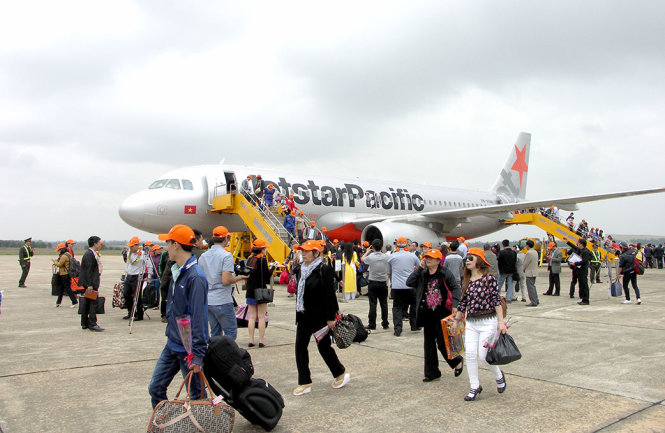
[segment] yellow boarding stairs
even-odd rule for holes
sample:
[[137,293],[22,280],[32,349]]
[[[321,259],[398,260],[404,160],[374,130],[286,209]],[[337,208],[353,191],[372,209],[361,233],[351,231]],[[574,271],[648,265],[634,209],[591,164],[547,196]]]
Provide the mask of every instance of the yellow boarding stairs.
[[[523,224],[534,225],[544,230],[548,235],[559,239],[565,242],[569,241],[575,243],[580,237],[574,232],[568,229],[568,227],[547,218],[538,213],[524,213],[522,214],[514,214],[512,218],[502,221],[503,224],[511,225],[512,224]],[[614,254],[607,251],[599,246],[598,250],[601,252],[601,261],[614,262],[616,258]],[[590,245],[588,245],[588,250],[592,249]]]
[[[207,213],[220,213],[237,214],[243,221],[253,236],[266,242],[267,252],[275,262],[282,263],[287,259],[291,251],[290,246],[298,241],[283,227],[283,217],[272,207],[255,205],[241,194],[232,193],[214,197],[212,207]],[[232,235],[231,245],[235,256],[243,249],[243,244],[251,243],[251,239],[246,235],[241,233]],[[250,198],[259,204],[259,200],[253,193]],[[309,227],[310,222],[308,218],[304,216],[305,222]]]

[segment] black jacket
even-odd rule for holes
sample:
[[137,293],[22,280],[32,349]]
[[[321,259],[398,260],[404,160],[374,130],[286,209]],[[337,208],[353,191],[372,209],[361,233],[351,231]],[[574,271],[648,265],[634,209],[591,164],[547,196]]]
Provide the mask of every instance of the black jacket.
[[[246,282],[246,297],[250,298],[254,298],[254,289],[259,288],[265,288],[269,285],[273,270],[268,267],[267,260],[264,256],[257,259],[255,269],[250,274]],[[249,263],[250,258],[246,263]]]
[[[311,327],[315,331],[322,328],[329,321],[334,320],[339,308],[335,291],[335,277],[333,268],[323,263],[314,269],[305,282],[305,288],[303,297],[303,301],[305,312],[296,312],[296,323],[301,323]],[[299,267],[295,273],[296,280],[299,281],[301,269]]]
[[622,253],[619,260],[619,267],[622,270],[621,275],[628,275],[634,273],[634,263],[636,255],[636,250],[630,249]]
[[100,279],[98,263],[94,254],[89,248],[84,254],[81,261],[81,267],[78,285],[86,288],[91,287],[95,290],[98,290],[100,283]]
[[580,248],[571,242],[567,242],[573,252],[577,254],[582,258],[582,262],[577,266],[577,270],[582,274],[588,273],[589,266],[592,256],[591,251],[586,248]]
[[664,255],[664,251],[663,247],[659,246],[654,249],[654,257],[659,258],[663,258]]
[[517,270],[516,266],[517,260],[517,255],[512,249],[508,248],[503,248],[497,256],[498,269],[500,274],[514,274]]
[[[439,265],[435,275],[442,279],[445,283],[442,287],[443,309],[443,314],[441,319],[452,313],[444,307],[447,297],[447,292],[446,288],[452,292],[453,308],[457,308],[462,295],[462,291],[460,286],[451,271]],[[422,323],[419,323],[419,319],[423,319],[420,315],[420,307],[425,290],[425,286],[426,276],[429,271],[426,269],[419,268],[410,275],[406,282],[407,286],[415,288],[416,306],[416,322],[417,326],[422,326]]]

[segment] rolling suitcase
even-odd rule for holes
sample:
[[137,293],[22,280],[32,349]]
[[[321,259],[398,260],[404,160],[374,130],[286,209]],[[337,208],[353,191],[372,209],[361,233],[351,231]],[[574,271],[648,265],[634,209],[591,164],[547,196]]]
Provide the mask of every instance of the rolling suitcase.
[[229,405],[235,409],[246,419],[251,423],[259,426],[268,431],[272,431],[281,418],[284,406],[284,401],[281,395],[277,390],[264,380],[252,378],[247,385],[241,391],[228,393],[213,377],[211,389],[219,389],[221,394]]

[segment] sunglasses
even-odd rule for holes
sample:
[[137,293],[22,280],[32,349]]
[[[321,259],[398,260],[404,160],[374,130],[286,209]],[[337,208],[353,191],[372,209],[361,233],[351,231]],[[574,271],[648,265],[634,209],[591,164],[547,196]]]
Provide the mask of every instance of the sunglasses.
[[472,255],[470,255],[466,257],[466,261],[471,261],[475,260],[476,257]]

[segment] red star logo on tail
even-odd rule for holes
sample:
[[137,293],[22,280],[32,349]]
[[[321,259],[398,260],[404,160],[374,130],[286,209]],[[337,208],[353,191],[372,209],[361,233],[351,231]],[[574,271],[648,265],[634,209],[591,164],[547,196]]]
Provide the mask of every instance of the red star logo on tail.
[[528,172],[528,167],[526,163],[526,149],[527,145],[525,144],[521,152],[515,144],[516,160],[511,168],[511,170],[519,171],[520,179],[520,189],[522,186],[523,174]]

